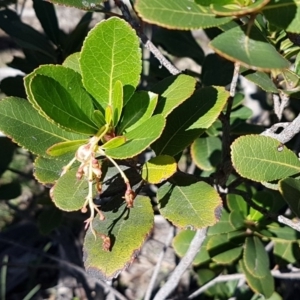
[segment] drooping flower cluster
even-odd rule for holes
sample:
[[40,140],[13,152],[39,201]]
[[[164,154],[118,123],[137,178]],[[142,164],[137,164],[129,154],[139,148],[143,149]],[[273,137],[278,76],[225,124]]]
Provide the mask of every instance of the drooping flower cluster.
[[[94,190],[93,185],[95,184],[96,190],[100,195],[102,191],[101,178],[102,174],[101,165],[96,157],[106,157],[118,170],[123,179],[126,186],[126,190],[123,198],[124,198],[128,208],[133,207],[134,198],[136,196],[130,185],[130,183],[128,179],[124,173],[118,165],[112,158],[105,154],[105,151],[98,144],[101,137],[94,136],[85,144],[80,146],[77,150],[74,157],[63,169],[61,176],[65,174],[68,171],[75,161],[79,161],[80,163],[76,173],[76,178],[79,180],[88,180],[88,193],[85,199],[85,201],[81,209],[81,212],[86,213],[89,207],[90,213],[90,217],[84,222],[86,223],[85,227],[86,229],[90,228],[91,231],[95,237],[95,239],[104,235],[100,233],[96,233],[92,225],[92,222],[98,212],[100,220],[104,220],[105,216],[99,208],[94,202]],[[107,237],[106,239],[106,245],[107,243]],[[110,247],[104,247],[107,249]]]

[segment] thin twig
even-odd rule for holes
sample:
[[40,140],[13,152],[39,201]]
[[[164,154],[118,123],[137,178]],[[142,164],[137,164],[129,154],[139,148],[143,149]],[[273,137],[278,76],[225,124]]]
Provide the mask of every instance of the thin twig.
[[111,279],[110,281],[106,281],[106,285],[107,285],[106,289],[104,290],[106,294],[106,300],[116,300],[116,296],[115,298],[114,292],[113,294],[109,288],[107,288],[108,286],[111,287],[113,283]]
[[274,242],[272,241],[270,241],[265,247],[266,252],[270,252],[274,247]]
[[279,121],[281,120],[283,110],[281,108],[280,102],[280,98],[278,94],[273,94],[273,103],[274,111]]
[[230,88],[230,96],[233,97],[235,96],[236,89],[237,83],[239,76],[240,64],[236,62],[235,64],[233,77],[232,80]]
[[[285,144],[289,141],[297,134],[300,132],[300,113],[292,122],[288,123],[281,123],[275,124],[270,128],[261,133],[261,135],[268,136],[278,140],[280,143]],[[281,128],[282,126],[283,130],[279,133],[274,133],[279,129],[277,128]]]
[[21,18],[23,14],[26,4],[27,0],[24,0],[22,3],[21,8],[19,13],[19,17]]
[[[245,275],[243,274],[231,274],[229,275],[220,275],[201,287],[196,291],[190,295],[189,295],[187,299],[193,299],[200,295],[201,294],[214,285],[219,282],[224,282],[236,280],[245,279]],[[300,277],[300,272],[281,273],[279,270],[272,270],[271,273],[272,276],[277,278],[286,279],[299,279]]]
[[289,96],[283,92],[282,91],[278,94],[280,95],[275,94],[273,95],[274,111],[278,118],[278,120],[281,120],[283,112],[286,106],[288,105],[289,101]]
[[234,190],[240,185],[244,182],[244,178],[240,177],[238,177],[235,179],[227,186],[228,190]]
[[287,279],[300,279],[300,272],[281,273],[279,270],[272,270],[271,273],[272,276],[276,278]]
[[134,28],[137,34],[140,38],[145,47],[159,60],[160,64],[164,66],[172,75],[176,75],[182,72],[174,66],[171,62],[166,59],[160,51],[148,38],[143,32],[140,25],[133,19],[129,10],[122,0],[114,0],[114,1],[116,5],[121,11],[125,20]]
[[144,35],[140,35],[140,37],[144,45],[156,58],[160,63],[162,65],[173,75],[177,75],[178,74],[182,72],[174,66],[170,61],[166,59],[157,47]]
[[185,171],[189,174],[194,174],[196,169],[196,163],[195,165],[194,161],[191,161],[190,165],[188,166],[187,167],[187,171]]
[[[44,251],[37,250],[31,247],[24,246],[16,242],[3,238],[0,237],[0,241],[3,243],[9,244],[15,246],[31,253],[35,253],[36,255],[40,255],[50,259],[59,263],[63,265],[68,269],[68,268],[74,271],[75,271],[85,278],[88,278],[88,276],[84,269],[70,262],[61,259],[49,254],[42,252]],[[96,284],[100,285],[103,289],[109,289],[111,293],[113,293],[118,299],[123,300],[127,300],[121,293],[116,290],[111,286],[108,285],[100,280],[93,278]]]
[[245,278],[245,275],[243,274],[233,274],[229,275],[221,275],[215,278],[207,283],[201,287],[196,291],[190,295],[189,296],[187,299],[193,299],[214,285],[218,282],[230,281],[235,280],[239,280]]
[[192,263],[194,259],[199,251],[204,240],[206,236],[207,230],[207,226],[206,228],[198,230],[197,230],[195,235],[188,249],[188,250],[167,281],[158,292],[155,296],[153,300],[161,300],[166,299],[166,298],[177,286],[183,274]]
[[277,218],[278,222],[286,225],[294,229],[299,232],[300,232],[300,221],[294,222],[294,221],[287,218],[281,215],[280,214]]
[[159,272],[163,259],[170,244],[173,238],[174,234],[174,227],[172,226],[171,225],[170,230],[168,236],[166,237],[166,241],[162,250],[160,254],[153,273],[151,278],[145,295],[144,300],[150,300],[151,295],[154,288],[155,283],[158,276]]

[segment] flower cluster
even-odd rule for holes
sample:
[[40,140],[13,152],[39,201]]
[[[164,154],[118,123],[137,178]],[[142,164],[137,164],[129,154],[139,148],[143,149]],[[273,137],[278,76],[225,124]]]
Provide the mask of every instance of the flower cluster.
[[[74,157],[63,169],[61,176],[65,174],[70,168],[75,161],[81,162],[79,166],[76,173],[76,178],[79,180],[88,180],[88,195],[86,196],[84,204],[81,210],[84,214],[87,212],[89,207],[90,213],[90,217],[84,222],[86,223],[85,227],[86,229],[90,228],[91,232],[92,232],[96,240],[97,235],[101,237],[101,233],[96,233],[92,225],[92,222],[95,216],[98,212],[100,220],[104,220],[106,218],[102,212],[94,202],[94,192],[95,188],[93,188],[94,184],[98,193],[101,194],[102,190],[101,179],[102,174],[101,165],[96,157],[105,157],[112,162],[115,167],[117,168],[125,183],[126,187],[124,198],[128,208],[134,207],[133,206],[134,199],[136,195],[131,187],[128,179],[124,173],[115,161],[110,157],[106,155],[104,150],[98,144],[100,140],[100,136],[94,136],[85,144],[80,146],[77,150]],[[106,249],[109,247],[105,247]]]

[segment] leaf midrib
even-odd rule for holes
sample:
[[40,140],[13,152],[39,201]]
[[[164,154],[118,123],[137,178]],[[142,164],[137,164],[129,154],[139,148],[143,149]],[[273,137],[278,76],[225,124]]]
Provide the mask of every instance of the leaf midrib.
[[[49,134],[55,137],[57,137],[63,140],[68,141],[73,141],[69,139],[56,134],[52,131],[47,131],[42,128],[37,126],[37,125],[35,126],[32,124],[27,123],[22,120],[18,119],[14,112],[13,111],[13,116],[14,114],[15,118],[13,118],[4,114],[0,114],[1,115],[14,121],[16,121],[16,120],[20,123],[38,130]],[[51,123],[48,121],[47,121],[47,122]],[[52,123],[51,125],[53,125]]]
[[242,156],[242,159],[246,159],[262,162],[272,163],[273,165],[277,165],[278,167],[278,165],[290,168],[290,169],[294,169],[298,171],[300,171],[300,166],[298,166],[298,167],[291,164],[283,163],[284,162],[279,162],[275,160],[266,159],[264,158],[250,157],[246,156]]

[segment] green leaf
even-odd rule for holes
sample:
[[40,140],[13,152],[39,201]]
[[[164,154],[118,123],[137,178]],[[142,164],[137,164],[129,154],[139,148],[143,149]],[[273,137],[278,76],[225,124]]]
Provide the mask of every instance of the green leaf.
[[195,89],[196,81],[193,77],[183,74],[172,76],[168,77],[161,81],[150,89],[155,93],[159,94],[159,98],[157,107],[154,113],[160,113],[165,117],[169,115],[174,109],[190,97],[193,93]]
[[241,212],[237,211],[234,211],[230,212],[229,220],[232,225],[235,229],[241,229],[245,227],[245,222],[246,224],[245,218]]
[[174,158],[170,156],[164,155],[160,155],[162,156],[158,156],[151,159],[143,165],[142,174],[142,178],[146,181],[153,184],[156,184],[166,180],[170,177],[175,173],[177,168],[177,164]]
[[33,108],[29,102],[23,99],[14,97],[11,97],[0,101],[0,130],[4,132],[8,136],[21,146],[38,155],[48,157],[46,150],[54,144],[61,142],[86,138],[86,136],[68,132],[51,123],[44,118]]
[[281,225],[277,223],[274,222],[266,226],[268,230],[268,231],[272,233],[272,239],[276,240],[289,241],[294,241],[298,240],[300,236],[299,232],[298,232],[291,228],[290,227]]
[[28,99],[32,104],[40,113],[45,115],[40,109],[39,105],[36,102],[31,90],[31,80],[37,75],[43,75],[51,78],[56,81],[70,94],[73,99],[72,102],[76,101],[76,105],[79,106],[79,110],[83,111],[85,115],[90,116],[92,111],[94,110],[92,99],[88,93],[84,89],[82,85],[82,79],[80,74],[69,68],[64,67],[59,65],[43,65],[36,69],[30,74],[26,76],[24,80]]
[[277,191],[279,190],[278,183],[278,182],[273,183],[267,182],[263,181],[265,182],[261,182],[262,185],[271,190]]
[[189,227],[197,229],[214,225],[220,219],[221,200],[219,195],[214,188],[204,182],[198,182],[194,183],[191,181],[185,182],[180,180],[180,177],[176,176],[171,179],[171,182],[166,183],[158,189],[159,212],[176,226],[180,228],[185,228]]
[[113,124],[115,127],[118,123],[121,116],[123,105],[123,87],[121,81],[117,80],[114,85],[113,89],[112,94],[111,104],[113,113]]
[[145,121],[151,117],[153,113],[157,103],[158,95],[151,92],[143,91],[136,91],[133,95],[129,100],[123,109],[123,115],[119,125],[118,126],[117,130],[120,134],[124,132],[124,130],[129,131],[133,130],[140,125]]
[[299,1],[291,0],[271,0],[263,9],[263,13],[266,18],[271,24],[276,26],[279,28],[289,32],[296,33],[300,33],[300,8]]
[[248,214],[248,206],[246,202],[243,198],[242,196],[234,194],[227,194],[227,204],[230,210],[240,212],[245,218]]
[[79,63],[80,53],[79,51],[68,56],[64,61],[62,65],[67,68],[69,68],[80,74],[81,74],[81,71]]
[[159,138],[164,128],[165,124],[165,120],[163,116],[159,115],[156,115],[143,122],[140,126],[125,134],[126,142],[118,148],[108,149],[106,152],[106,154],[113,158],[121,159],[130,158],[137,155],[143,151],[152,144],[155,140]]
[[285,200],[288,204],[294,214],[299,218],[300,214],[300,181],[297,179],[291,178],[287,178],[285,179],[280,181],[279,184],[279,190],[280,192],[283,196]]
[[242,245],[238,246],[237,246],[229,241],[228,240],[227,234],[222,234],[213,236],[208,240],[207,244],[206,249],[208,252],[213,261],[219,264],[230,264],[232,263],[240,257],[243,249]]
[[231,154],[233,165],[237,172],[244,177],[256,181],[272,181],[288,177],[300,172],[300,162],[297,156],[290,150],[284,147],[282,151],[277,151],[280,144],[277,140],[269,137],[256,135],[248,135],[236,139],[231,146]]
[[221,159],[221,151],[222,147],[220,139],[217,137],[207,137],[203,138],[201,137],[197,139],[196,139],[191,146],[191,152],[192,158],[194,162],[200,169],[208,171],[215,170],[216,166],[220,163]]
[[281,69],[289,67],[289,62],[280,55],[271,43],[270,45],[258,28],[252,25],[249,35],[247,35],[248,26],[237,26],[217,36],[209,45],[220,55],[231,61],[240,63],[244,66],[248,68],[263,71],[270,71],[274,69]]
[[282,75],[284,79],[284,81],[287,87],[285,91],[284,92],[288,95],[293,94],[293,97],[295,97],[295,93],[299,92],[300,88],[299,86],[300,80],[300,76],[294,72],[288,69],[284,69],[283,71],[282,69]]
[[125,143],[126,141],[126,137],[124,136],[117,136],[111,139],[102,146],[100,147],[103,149],[108,150],[106,149],[111,149],[119,147]]
[[[84,241],[84,263],[86,270],[89,275],[96,276],[105,280],[110,280],[116,277],[122,270],[126,269],[136,256],[137,251],[140,249],[143,243],[153,226],[153,210],[149,198],[141,196],[137,196],[134,202],[134,207],[129,209],[125,207],[123,199],[113,199],[113,203],[101,207],[105,215],[106,219],[101,222],[97,217],[92,223],[97,235],[96,239],[89,229]],[[104,235],[110,237],[111,245],[109,251],[103,250],[103,241],[99,235]]]
[[264,246],[258,237],[252,236],[254,237],[250,237],[246,238],[246,242],[244,247],[244,251],[243,260],[245,264],[245,266],[248,272],[249,272],[254,276],[258,278],[262,278],[266,276],[270,273],[269,266],[269,258]]
[[272,195],[272,200],[273,198],[272,204],[270,209],[270,213],[277,213],[281,211],[282,211],[283,208],[286,207],[286,203],[283,196],[280,193],[280,192],[269,190],[268,189],[268,193]]
[[81,109],[80,104],[76,102],[81,100],[78,98],[72,98],[72,97],[65,88],[52,78],[38,74],[32,78],[30,86],[35,102],[47,116],[56,123],[70,130],[81,133],[88,134],[95,134],[97,131],[97,127],[91,120],[93,110],[87,111],[88,115]]
[[296,56],[294,64],[295,64],[294,70],[296,74],[300,76],[300,51]]
[[233,123],[235,119],[240,119],[245,120],[250,119],[253,115],[253,111],[249,108],[244,106],[242,107],[241,107],[236,110],[232,111],[232,113],[230,115],[231,120],[229,120]]
[[274,250],[273,252],[276,260],[276,264],[278,264],[285,267],[288,264],[293,264],[298,262],[300,258],[300,252],[298,243],[294,242],[275,241],[274,244]]
[[101,111],[97,110],[95,110],[92,116],[92,119],[95,124],[97,124],[98,128],[102,128],[106,123],[105,117]]
[[270,298],[273,293],[275,288],[274,285],[274,279],[269,271],[267,275],[266,276],[262,278],[258,278],[248,271],[243,260],[240,260],[240,265],[242,270],[246,277],[247,282],[252,290],[257,293],[262,295],[266,298]]
[[213,226],[209,227],[207,234],[208,236],[215,235],[219,235],[221,234],[231,232],[236,230],[230,222],[229,219],[230,214],[223,208],[220,220],[215,224]]
[[80,146],[87,143],[89,141],[86,139],[84,140],[78,140],[63,142],[57,143],[48,148],[46,152],[51,156],[60,156],[64,154],[72,152],[75,153],[76,151],[79,147]]
[[[232,105],[232,109],[235,109],[242,105],[243,105],[244,99],[244,94],[237,92],[234,97]],[[226,112],[227,106],[227,104],[224,109],[224,112]]]
[[201,112],[201,117],[188,128],[190,129],[199,128],[199,127],[207,129],[214,123],[223,109],[229,97],[229,92],[224,89],[226,88],[220,87],[207,87],[200,89],[197,95],[198,101],[203,103],[198,103],[194,109]]
[[[246,230],[246,228],[240,228],[240,229],[233,231],[227,233],[227,237],[228,241],[229,241],[236,246],[244,245],[245,241],[245,240],[248,236],[248,234]],[[230,219],[232,215],[230,213]],[[230,222],[232,221],[231,219]]]
[[[111,164],[105,159],[102,163],[101,169],[105,175],[104,179],[102,183],[102,190],[101,197],[109,197],[114,196],[121,193],[123,196],[126,189],[126,185],[119,171],[115,166]],[[124,165],[120,165],[121,162],[119,160],[119,166],[129,180],[132,187],[133,186],[141,182],[142,179],[136,167],[129,167]]]
[[112,122],[113,113],[112,108],[110,105],[108,105],[105,110],[105,123],[110,125]]
[[96,7],[96,6],[100,5],[106,0],[99,0],[95,1],[91,0],[55,0],[51,0],[52,3],[59,4],[66,6],[76,7],[77,8],[85,10],[90,9],[95,9]]
[[139,40],[134,31],[129,24],[119,18],[114,17],[101,22],[90,31],[85,41],[81,52],[80,63],[84,85],[88,92],[95,98],[102,108],[106,108],[109,105],[113,105],[113,87],[118,79],[123,85],[123,89],[124,96],[123,101],[125,105],[134,92],[139,82],[141,70],[141,51],[139,47]]
[[[196,232],[192,230],[188,229],[189,230],[184,230],[179,232],[174,238],[172,242],[172,245],[176,254],[180,257],[183,257],[186,253],[189,247],[191,242],[194,237]],[[210,261],[210,257],[207,251],[206,250],[206,246],[208,239],[205,239],[202,245],[200,250],[197,254],[193,262],[193,265],[199,265],[207,262]]]
[[152,147],[156,154],[157,155],[164,154],[173,156],[180,152],[193,142],[198,137],[203,133],[206,128],[210,127],[217,118],[222,110],[230,94],[221,87],[206,87],[196,91],[194,95],[177,108],[168,116],[166,128],[160,138],[156,141]]
[[35,160],[34,163],[34,177],[41,183],[46,185],[50,184],[54,184],[55,182],[60,176],[63,170],[63,167],[67,165],[70,162],[67,160],[55,159],[51,158],[51,159],[38,156]]
[[[270,0],[256,0],[255,2],[249,1],[248,2],[244,1],[231,1],[225,0],[221,1],[219,0],[214,0],[216,1],[211,1],[210,0],[211,4],[210,6],[212,10],[216,15],[227,16],[240,16],[247,15],[253,13],[259,13],[260,11]],[[202,4],[200,3],[204,0],[196,0],[196,2]],[[206,0],[203,1],[206,2]]]
[[282,75],[284,79],[284,82],[286,82],[286,85],[291,89],[297,89],[298,86],[300,81],[300,77],[297,73],[292,71],[293,70],[285,69],[283,70],[282,71]]
[[[267,191],[259,191],[253,196],[252,200],[257,206],[262,208],[265,210],[270,211],[271,207],[275,200],[272,195],[272,194]],[[264,218],[265,217],[264,214],[256,210],[255,208],[251,207],[250,208],[249,214],[247,217],[248,220],[251,220],[256,222]]]
[[247,69],[243,67],[241,67],[241,75],[245,77],[245,78],[259,86],[262,89],[267,92],[272,93],[278,93],[278,90],[272,79],[271,79],[269,75],[263,72],[256,71]]
[[[67,211],[73,211],[80,210],[84,205],[87,196],[89,192],[88,189],[88,181],[84,179],[80,180],[76,179],[77,168],[74,168],[67,171],[63,176],[58,179],[53,188],[51,197],[55,205],[62,210]],[[97,193],[95,187],[93,190],[93,197]]]
[[178,0],[154,0],[150,1],[144,0],[137,0],[135,4],[135,8],[141,18],[149,23],[172,29],[180,29],[184,30],[200,28],[207,28],[220,25],[228,22],[232,19],[228,17],[219,18],[213,13],[210,8],[198,5],[192,1],[186,0],[176,1]]

